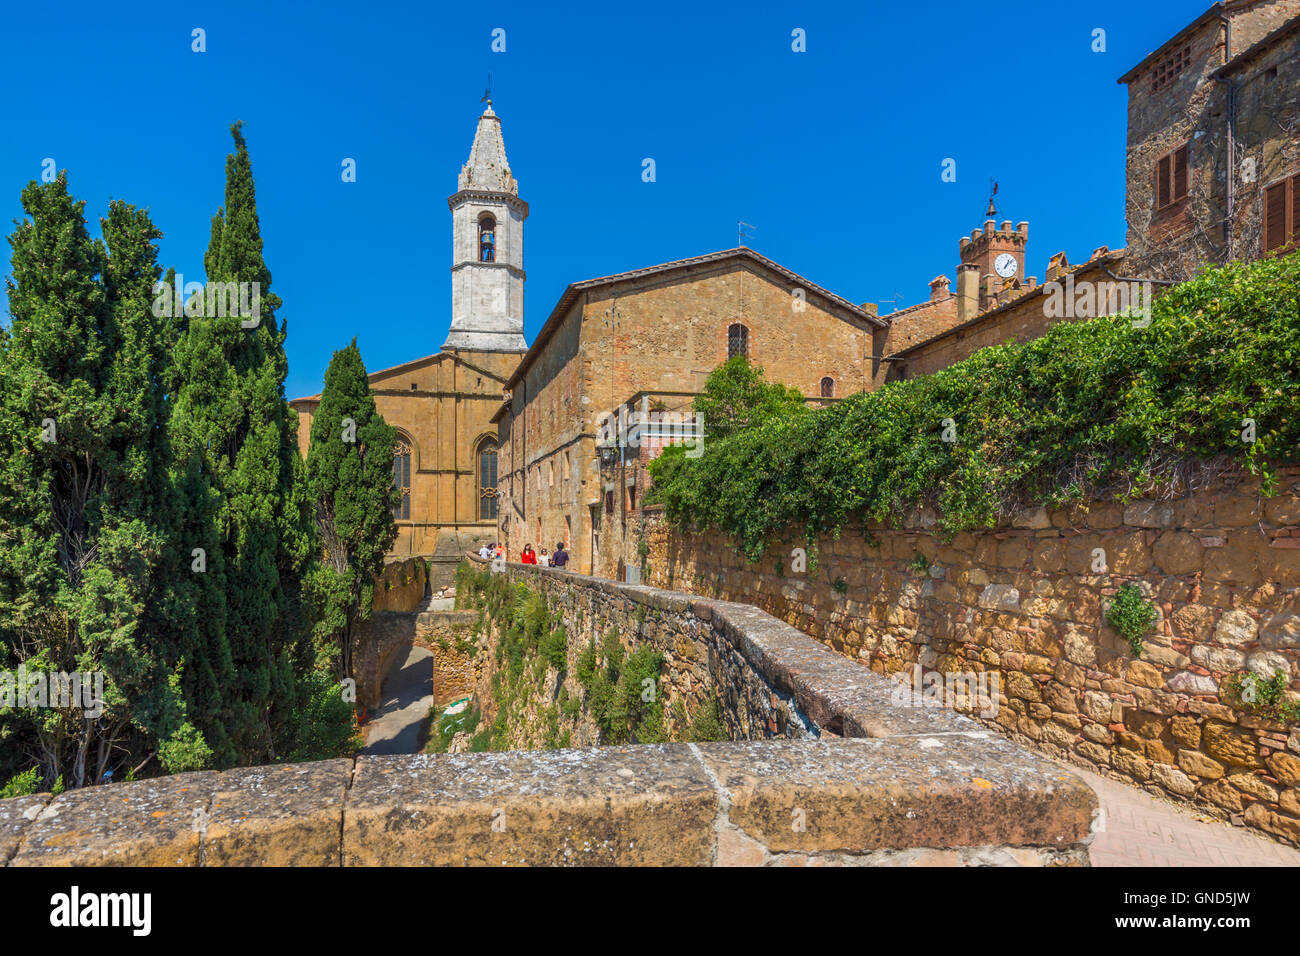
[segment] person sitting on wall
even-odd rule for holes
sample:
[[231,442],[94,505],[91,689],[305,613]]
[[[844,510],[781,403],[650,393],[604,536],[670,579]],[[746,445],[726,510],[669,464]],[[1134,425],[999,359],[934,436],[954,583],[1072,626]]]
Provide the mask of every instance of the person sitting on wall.
[[549,560],[552,567],[562,568],[566,566],[569,558],[568,552],[564,549],[564,542],[557,543],[556,549]]
[[546,549],[542,548],[538,557],[538,565],[541,567],[548,567],[550,559]]
[[531,544],[525,544],[525,545],[521,554],[521,562],[525,564],[537,564],[537,558],[535,553],[532,548]]
[[484,544],[479,550],[479,555],[481,558],[486,560],[492,557],[493,553],[494,553],[495,543],[491,544]]

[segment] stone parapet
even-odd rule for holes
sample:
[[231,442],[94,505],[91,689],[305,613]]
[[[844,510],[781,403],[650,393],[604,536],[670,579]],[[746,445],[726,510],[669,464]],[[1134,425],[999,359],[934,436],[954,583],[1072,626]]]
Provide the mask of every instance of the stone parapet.
[[1068,771],[952,711],[899,705],[886,680],[753,607],[514,564],[507,572],[610,622],[643,608],[658,634],[687,627],[708,647],[712,674],[733,675],[719,686],[734,734],[739,713],[758,714],[760,689],[782,709],[784,721],[749,719],[745,728],[752,739],[559,750],[371,757],[188,774],[0,801],[0,860],[9,865],[807,865],[1085,865],[1098,800],[1089,788]]

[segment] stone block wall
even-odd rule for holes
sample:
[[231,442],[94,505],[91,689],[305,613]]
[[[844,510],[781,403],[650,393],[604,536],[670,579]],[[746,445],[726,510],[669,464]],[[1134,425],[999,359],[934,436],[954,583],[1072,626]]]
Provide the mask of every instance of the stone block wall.
[[[915,513],[894,530],[872,524],[819,542],[819,564],[808,574],[792,573],[792,549],[806,544],[793,536],[774,543],[760,562],[752,565],[718,534],[679,535],[655,517],[647,529],[646,582],[755,605],[880,674],[908,673],[916,665],[939,673],[997,673],[1000,687],[997,713],[985,722],[1049,754],[1197,805],[1290,843],[1300,843],[1300,731],[1235,707],[1224,681],[1237,672],[1286,673],[1294,699],[1300,665],[1300,469],[1283,470],[1276,494],[1262,497],[1259,481],[1248,476],[1224,477],[1203,491],[1179,499],[1102,502],[1065,509],[1032,508],[997,529],[945,538],[936,532],[934,513]],[[1137,657],[1103,619],[1110,599],[1124,584],[1135,584],[1154,604],[1159,618]]]
[[387,563],[375,583],[372,607],[374,611],[412,612],[418,610],[424,601],[428,567],[424,558],[412,557]]
[[356,680],[357,704],[371,711],[381,704],[383,682],[396,657],[411,647],[416,637],[416,614],[403,612],[374,612],[360,627],[353,658],[353,675]]
[[478,614],[468,611],[428,611],[419,615],[416,625],[417,642],[430,649],[433,655],[433,694],[436,707],[443,707],[461,698],[472,695],[476,685],[483,674],[487,655],[481,653],[483,642],[475,630]]

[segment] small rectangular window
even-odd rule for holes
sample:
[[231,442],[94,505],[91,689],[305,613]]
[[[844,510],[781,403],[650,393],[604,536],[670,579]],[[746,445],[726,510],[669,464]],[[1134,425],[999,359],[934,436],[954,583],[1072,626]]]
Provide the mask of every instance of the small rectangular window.
[[1163,209],[1187,197],[1189,186],[1189,145],[1185,144],[1158,158],[1156,163],[1155,180],[1155,188],[1156,210]]

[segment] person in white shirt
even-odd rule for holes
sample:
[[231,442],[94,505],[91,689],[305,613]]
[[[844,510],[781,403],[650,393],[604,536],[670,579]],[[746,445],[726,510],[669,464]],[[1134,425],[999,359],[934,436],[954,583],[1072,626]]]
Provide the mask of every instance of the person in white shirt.
[[538,565],[544,567],[549,566],[549,556],[547,551],[543,547],[538,557]]
[[495,545],[490,545],[484,544],[479,551],[479,556],[485,560],[492,558],[492,549]]

